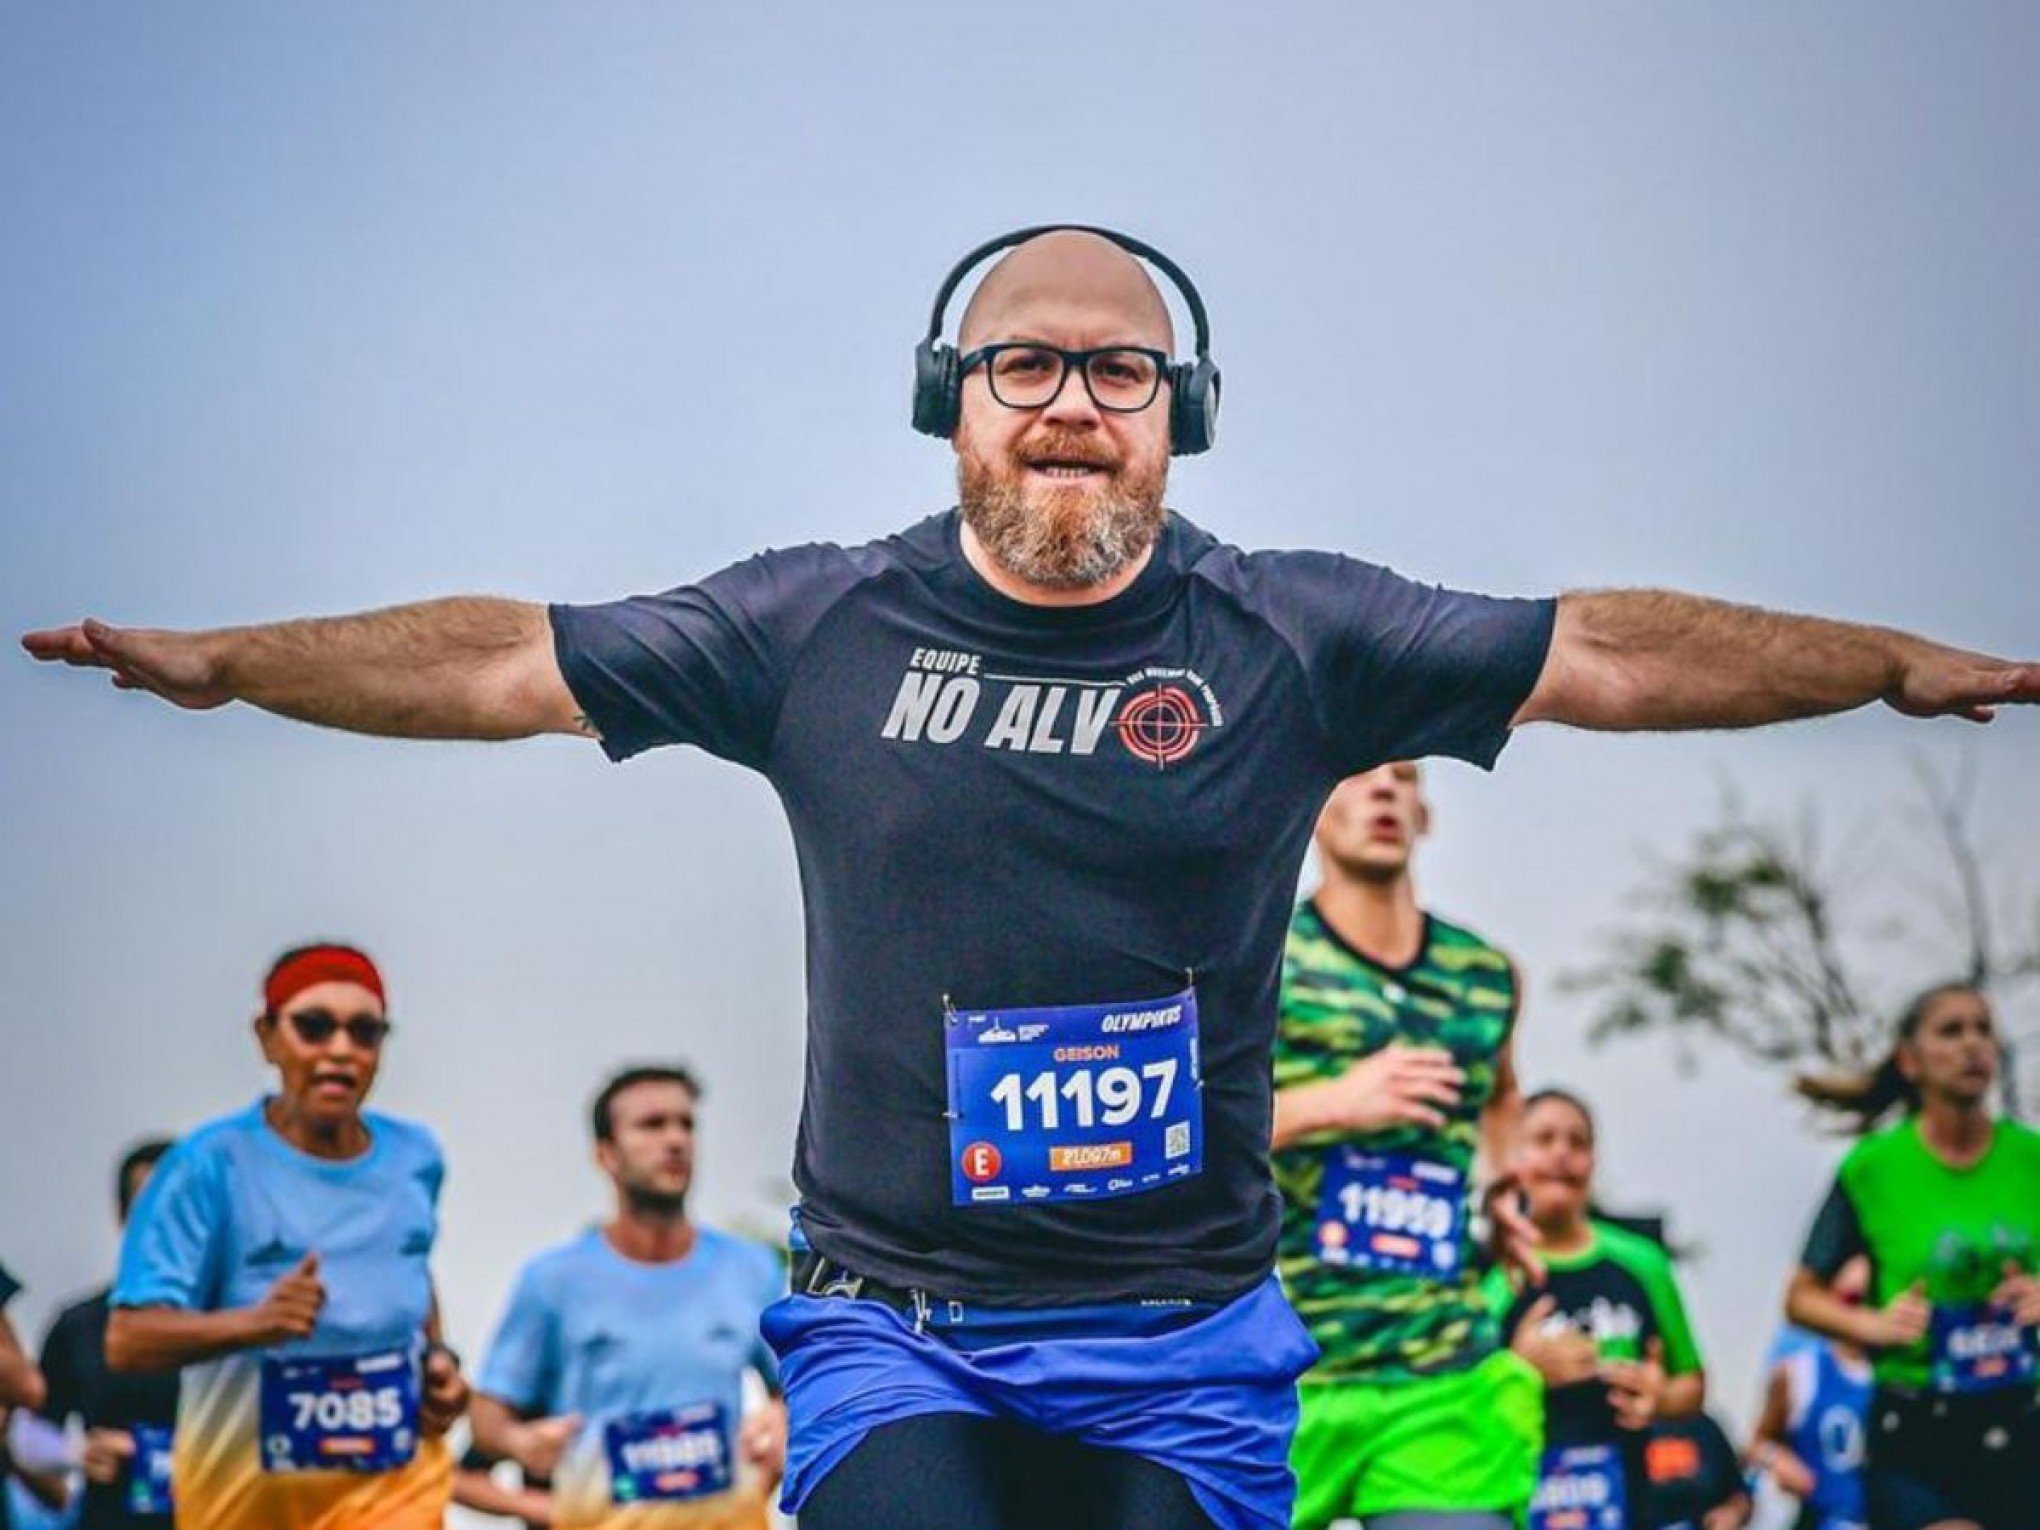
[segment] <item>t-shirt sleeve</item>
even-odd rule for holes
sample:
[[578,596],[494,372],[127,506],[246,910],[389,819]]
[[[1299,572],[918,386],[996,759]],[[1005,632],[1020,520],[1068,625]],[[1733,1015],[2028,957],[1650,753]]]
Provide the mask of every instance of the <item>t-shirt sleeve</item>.
[[1487,1271],[1481,1280],[1481,1294],[1484,1304],[1500,1325],[1502,1340],[1507,1345],[1513,1338],[1515,1328],[1521,1317],[1519,1293],[1514,1288],[1505,1269],[1497,1265]]
[[47,1388],[44,1405],[40,1410],[43,1417],[61,1425],[72,1415],[83,1411],[83,1378],[79,1362],[79,1350],[83,1337],[85,1309],[71,1308],[59,1316],[45,1337],[38,1363]]
[[1824,1280],[1831,1280],[1849,1259],[1868,1250],[1857,1210],[1843,1183],[1838,1178],[1816,1216],[1800,1258],[1801,1265]]
[[1701,1477],[1707,1510],[1727,1503],[1746,1490],[1739,1456],[1734,1446],[1716,1420],[1710,1414],[1702,1413],[1691,1419],[1692,1435],[1699,1448],[1702,1461]]
[[1659,1255],[1644,1263],[1638,1273],[1651,1302],[1658,1335],[1663,1346],[1663,1369],[1671,1376],[1692,1374],[1704,1368],[1702,1360],[1673,1270],[1668,1260]]
[[1340,772],[1347,775],[1388,761],[1444,755],[1490,768],[1507,742],[1511,721],[1537,681],[1550,646],[1557,602],[1483,596],[1415,582],[1376,565],[1333,554],[1287,552],[1241,554],[1236,573],[1243,599],[1273,622],[1299,657]]
[[558,1333],[553,1304],[545,1295],[543,1279],[537,1270],[528,1266],[520,1275],[504,1317],[488,1348],[476,1389],[496,1398],[529,1417],[551,1414],[560,1378]]
[[229,1224],[229,1204],[222,1163],[200,1142],[180,1143],[160,1161],[135,1204],[123,1237],[117,1275],[111,1298],[113,1307],[165,1306],[187,1310],[211,1310],[220,1287],[221,1230]]
[[832,604],[861,577],[859,561],[836,547],[813,546],[761,554],[688,586],[594,606],[556,605],[550,609],[556,657],[565,682],[611,758],[621,760],[657,745],[690,743],[720,757],[755,768],[764,766],[791,666],[802,644]]

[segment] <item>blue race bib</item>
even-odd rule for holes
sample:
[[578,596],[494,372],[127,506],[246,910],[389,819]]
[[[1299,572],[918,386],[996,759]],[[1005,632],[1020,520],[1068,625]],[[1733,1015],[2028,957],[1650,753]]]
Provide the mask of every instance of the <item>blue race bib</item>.
[[619,1506],[638,1502],[694,1499],[728,1491],[734,1482],[729,1424],[721,1404],[705,1403],[682,1408],[645,1411],[612,1418],[604,1424],[604,1445],[610,1473],[612,1501]]
[[1347,1145],[1326,1149],[1316,1239],[1317,1258],[1326,1265],[1443,1277],[1459,1273],[1466,1216],[1466,1175],[1449,1165],[1403,1155],[1367,1153]]
[[260,1413],[262,1469],[268,1473],[331,1470],[380,1473],[409,1463],[416,1451],[420,1387],[417,1367],[407,1349],[360,1357],[263,1357],[261,1370]]
[[1626,1481],[1620,1450],[1610,1443],[1546,1449],[1541,1460],[1539,1480],[1529,1511],[1529,1530],[1624,1530],[1626,1519]]
[[171,1485],[173,1430],[162,1426],[135,1425],[130,1430],[135,1446],[135,1454],[130,1463],[125,1497],[127,1512],[139,1516],[166,1516],[174,1511]]
[[1193,988],[1169,998],[1129,1003],[948,1013],[946,1028],[953,1203],[960,1206],[1103,1199],[1152,1190],[1201,1172],[1202,1124],[1197,1002]]
[[1985,1303],[1954,1307],[1933,1307],[1929,1337],[1932,1381],[1935,1391],[1965,1393],[1990,1391],[2018,1385],[2032,1386],[2036,1377],[2035,1331],[2020,1326],[2008,1308]]

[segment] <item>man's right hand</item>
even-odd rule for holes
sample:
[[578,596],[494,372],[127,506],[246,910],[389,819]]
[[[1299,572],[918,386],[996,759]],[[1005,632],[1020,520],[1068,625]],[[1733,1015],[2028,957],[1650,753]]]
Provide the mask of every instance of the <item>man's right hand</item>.
[[121,629],[92,618],[72,626],[29,633],[22,638],[22,646],[37,659],[108,670],[118,688],[149,691],[179,706],[197,710],[219,707],[233,698],[220,679],[212,634],[148,629]]
[[84,1475],[90,1481],[99,1485],[115,1485],[121,1480],[136,1453],[136,1443],[132,1434],[124,1430],[108,1428],[91,1428],[86,1433],[80,1465]]
[[258,1347],[311,1337],[326,1299],[325,1289],[318,1276],[319,1258],[316,1252],[308,1252],[296,1267],[279,1278],[250,1311],[255,1343]]
[[1924,1294],[1923,1286],[1916,1281],[1884,1307],[1865,1310],[1860,1317],[1861,1341],[1866,1347],[1881,1350],[1907,1348],[1919,1342],[1928,1332],[1932,1309]]
[[528,1477],[550,1479],[554,1474],[561,1456],[579,1432],[583,1422],[579,1413],[519,1422],[509,1438],[509,1453]]
[[1321,1085],[1328,1124],[1351,1133],[1368,1133],[1398,1126],[1414,1125],[1437,1131],[1447,1124],[1442,1109],[1458,1104],[1465,1076],[1446,1049],[1395,1043],[1353,1063],[1342,1075]]

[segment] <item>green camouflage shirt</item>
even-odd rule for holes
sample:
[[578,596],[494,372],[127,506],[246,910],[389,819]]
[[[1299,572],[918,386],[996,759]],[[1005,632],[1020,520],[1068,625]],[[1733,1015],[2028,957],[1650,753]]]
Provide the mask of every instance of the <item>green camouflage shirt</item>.
[[1448,1165],[1465,1179],[1471,1213],[1480,1114],[1494,1093],[1500,1059],[1516,1016],[1517,980],[1509,958],[1477,936],[1428,914],[1419,955],[1406,968],[1388,969],[1346,945],[1306,901],[1294,915],[1286,947],[1274,1070],[1276,1089],[1337,1077],[1355,1061],[1395,1042],[1448,1048],[1467,1080],[1442,1132],[1407,1126],[1365,1135],[1320,1134],[1273,1155],[1274,1175],[1284,1203],[1278,1266],[1290,1300],[1324,1354],[1308,1380],[1394,1381],[1463,1369],[1488,1357],[1498,1346],[1497,1323],[1483,1300],[1471,1234],[1461,1230],[1457,1273],[1448,1277],[1327,1265],[1318,1258],[1317,1244],[1327,1151],[1341,1145]]

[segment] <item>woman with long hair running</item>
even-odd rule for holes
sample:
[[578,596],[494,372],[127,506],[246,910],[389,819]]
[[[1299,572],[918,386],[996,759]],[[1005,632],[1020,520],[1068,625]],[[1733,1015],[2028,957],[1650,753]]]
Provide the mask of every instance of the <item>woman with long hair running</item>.
[[[1976,1525],[1988,1530],[2040,1528],[2040,1414],[2036,1407],[2036,1333],[2040,1324],[2040,1133],[1994,1117],[1990,1102],[2003,1058],[1989,1003],[1975,986],[1950,982],[1925,991],[1905,1010],[1892,1051],[1874,1069],[1855,1078],[1802,1080],[1801,1091],[1816,1104],[1849,1117],[1862,1137],[1846,1157],[1808,1238],[1785,1301],[1792,1322],[1870,1351],[1875,1379],[1868,1431],[1865,1493],[1870,1522],[1880,1530]],[[1839,1271],[1855,1254],[1867,1255],[1873,1271],[1869,1302],[1854,1306],[1831,1288]]]

